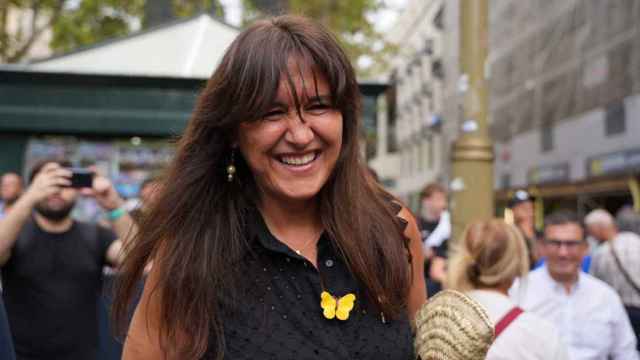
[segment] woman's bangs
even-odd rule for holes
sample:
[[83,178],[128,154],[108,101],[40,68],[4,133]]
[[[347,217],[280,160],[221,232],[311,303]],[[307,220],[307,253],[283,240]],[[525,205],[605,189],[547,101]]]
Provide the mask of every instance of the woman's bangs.
[[[286,31],[276,27],[265,27],[253,33],[253,39],[244,39],[245,46],[237,60],[237,74],[231,74],[239,78],[239,91],[233,93],[238,97],[234,101],[243,103],[243,107],[234,107],[233,117],[241,122],[256,121],[268,112],[277,98],[281,80],[285,81],[293,97],[296,107],[300,111],[301,99],[318,96],[318,82],[320,78],[327,82],[330,92],[331,106],[344,112],[355,97],[348,84],[348,73],[349,64],[345,64],[342,56],[336,56],[337,44],[327,43],[322,40]],[[313,94],[297,94],[294,78],[303,78],[306,72],[312,73],[314,84],[305,84],[304,89],[315,89]]]
[[303,48],[303,52],[308,58],[307,62],[311,68],[314,74],[314,79],[321,75],[327,83],[331,93],[331,105],[336,108],[343,109],[345,104],[351,97],[347,92],[347,85],[346,65],[341,62],[339,58],[326,49],[331,45],[323,44],[317,44],[309,40],[310,46]]
[[[283,70],[281,77],[286,81],[288,89],[293,98],[297,111],[300,112],[302,100],[318,97],[320,96],[318,83],[321,78],[327,82],[327,77],[321,72],[309,50],[303,47],[297,47],[288,52],[288,65]],[[303,93],[298,93],[295,83],[294,78],[299,78],[302,82],[302,87]],[[312,74],[312,79],[313,83],[309,84],[305,83],[305,74]],[[335,97],[331,96],[332,104]],[[307,89],[312,89],[310,93]]]

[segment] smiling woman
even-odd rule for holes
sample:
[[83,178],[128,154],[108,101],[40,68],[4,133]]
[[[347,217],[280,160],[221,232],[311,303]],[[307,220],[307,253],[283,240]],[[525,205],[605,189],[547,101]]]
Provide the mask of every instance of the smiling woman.
[[119,319],[126,319],[136,282],[150,262],[154,264],[127,334],[124,359],[252,359],[263,358],[294,359],[354,358],[407,359],[412,357],[411,321],[418,307],[426,300],[421,242],[414,218],[373,180],[363,165],[358,145],[360,95],[352,66],[332,35],[316,23],[300,17],[284,16],[256,23],[238,36],[201,94],[162,189],[152,209],[144,215],[137,240],[130,243],[114,310]]
[[[316,195],[327,181],[334,168],[341,150],[343,121],[341,112],[332,105],[330,98],[330,88],[323,75],[317,75],[311,68],[301,69],[298,61],[290,61],[289,70],[293,87],[290,89],[287,79],[282,79],[272,108],[258,121],[241,124],[238,136],[239,148],[251,169],[264,202],[271,202],[276,198],[283,198],[289,201],[308,201]],[[298,100],[293,94],[300,94]]]

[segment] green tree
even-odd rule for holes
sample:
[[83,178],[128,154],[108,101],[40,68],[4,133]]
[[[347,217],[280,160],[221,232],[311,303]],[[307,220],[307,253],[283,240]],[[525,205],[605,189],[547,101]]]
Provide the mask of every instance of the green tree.
[[64,9],[64,2],[56,0],[44,0],[40,1],[32,0],[0,0],[0,62],[6,62],[10,63],[19,61],[27,54],[34,44],[44,33],[48,29],[59,19]]
[[[364,78],[376,75],[387,69],[389,65],[389,54],[395,49],[389,44],[385,42],[381,33],[377,31],[369,15],[374,12],[380,10],[385,6],[383,0],[351,0],[347,1],[339,0],[244,0],[245,11],[244,16],[245,23],[251,22],[257,18],[266,15],[276,15],[284,12],[305,15],[318,21],[334,32],[351,59],[357,66],[359,75]],[[366,59],[370,61],[362,61]]]
[[58,52],[65,52],[83,46],[89,45],[103,40],[127,35],[134,30],[139,29],[140,25],[147,25],[145,18],[147,12],[155,6],[167,6],[171,7],[172,16],[164,20],[170,20],[174,18],[189,17],[201,12],[207,12],[220,18],[224,18],[224,10],[218,0],[129,0],[125,1],[119,0],[80,0],[77,6],[63,14],[53,26],[54,36],[51,47]]
[[206,12],[220,19],[224,19],[225,13],[224,8],[218,0],[190,0],[184,1],[174,1],[174,10],[177,17],[187,17],[192,16],[198,13]]
[[53,24],[53,36],[50,46],[55,52],[66,52],[84,46],[90,45],[100,41],[129,34],[137,25],[142,14],[144,0],[130,0],[126,1],[116,0],[82,0],[73,2],[75,4],[67,6],[62,14]]
[[[145,22],[145,3],[155,2],[159,0],[0,0],[0,62],[14,63],[23,60],[36,41],[48,30],[52,31],[51,49],[58,53],[66,52],[105,40],[123,36],[139,29]],[[218,0],[163,0],[169,3],[172,12],[171,18],[189,17],[203,11],[220,18],[224,18],[224,10]],[[22,26],[15,26],[16,22]]]
[[[207,12],[220,18],[224,18],[224,10],[219,0],[18,0],[0,0],[0,61],[9,62],[18,62],[24,58],[35,41],[48,29],[52,30],[51,48],[56,52],[65,52],[105,40],[126,35],[146,24],[145,12],[162,7],[173,14],[167,19],[192,16],[200,12]],[[335,33],[345,48],[352,61],[356,64],[361,77],[369,77],[386,69],[388,55],[392,48],[384,43],[382,35],[376,30],[368,15],[384,6],[384,0],[243,0],[245,24],[265,15],[276,14],[286,12],[306,15],[321,22]],[[17,30],[9,28],[8,14],[10,9],[18,9],[30,22]],[[362,67],[363,60],[368,58],[371,65]]]

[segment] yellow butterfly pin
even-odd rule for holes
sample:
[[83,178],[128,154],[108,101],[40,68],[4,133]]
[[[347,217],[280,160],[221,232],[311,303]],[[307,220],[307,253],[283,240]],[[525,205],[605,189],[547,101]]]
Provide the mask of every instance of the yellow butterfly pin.
[[335,297],[328,292],[324,290],[321,294],[321,306],[323,310],[323,315],[328,319],[332,319],[336,317],[340,320],[348,320],[350,311],[354,308],[354,304],[356,299],[355,295],[351,293],[339,298]]

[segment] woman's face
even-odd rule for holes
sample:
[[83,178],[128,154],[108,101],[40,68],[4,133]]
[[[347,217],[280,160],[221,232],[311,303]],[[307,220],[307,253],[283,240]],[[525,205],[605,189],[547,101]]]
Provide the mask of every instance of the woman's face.
[[308,200],[316,196],[332,173],[340,153],[342,142],[343,121],[341,112],[330,105],[331,94],[325,78],[317,73],[314,80],[314,74],[307,66],[305,71],[299,71],[296,63],[290,62],[289,69],[300,103],[300,114],[298,114],[295,102],[285,77],[281,77],[277,98],[264,116],[257,121],[243,123],[238,129],[238,147],[248,164],[261,191],[263,201],[274,201]]

